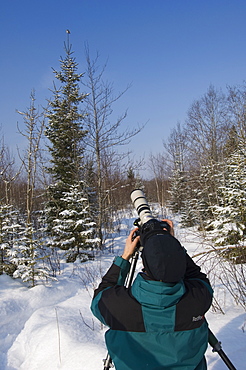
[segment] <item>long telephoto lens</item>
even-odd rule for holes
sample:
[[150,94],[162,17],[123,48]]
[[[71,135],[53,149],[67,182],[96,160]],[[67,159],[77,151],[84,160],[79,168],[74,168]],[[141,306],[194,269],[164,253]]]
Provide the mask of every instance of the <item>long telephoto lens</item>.
[[137,212],[141,222],[141,226],[142,225],[152,219],[154,219],[154,217],[153,217],[149,206],[145,196],[142,190],[138,189],[131,191],[131,199],[134,206]]

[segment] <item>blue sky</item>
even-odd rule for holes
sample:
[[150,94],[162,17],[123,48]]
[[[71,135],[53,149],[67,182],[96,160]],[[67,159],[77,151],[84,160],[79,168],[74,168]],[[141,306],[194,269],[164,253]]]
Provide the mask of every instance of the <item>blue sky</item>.
[[184,123],[188,109],[194,100],[204,95],[211,84],[225,92],[227,85],[235,85],[242,84],[246,75],[246,0],[48,0],[37,1],[23,0],[2,0],[0,7],[1,56],[0,61],[0,123],[6,144],[13,149],[23,144],[23,139],[17,132],[16,123],[23,127],[22,117],[16,113],[16,109],[23,111],[29,106],[31,89],[35,89],[37,104],[44,104],[45,99],[52,96],[51,91],[53,78],[52,67],[58,69],[60,56],[64,55],[63,44],[66,39],[66,28],[71,31],[70,38],[79,68],[79,72],[85,72],[84,43],[88,42],[92,58],[98,50],[102,65],[108,59],[105,78],[114,83],[116,93],[125,89],[129,83],[133,85],[118,102],[114,109],[114,114],[119,115],[128,109],[128,116],[124,124],[129,127],[149,121],[145,128],[128,147],[134,151],[135,158],[143,155],[148,158],[149,153],[157,154],[163,150],[163,142],[177,122]]

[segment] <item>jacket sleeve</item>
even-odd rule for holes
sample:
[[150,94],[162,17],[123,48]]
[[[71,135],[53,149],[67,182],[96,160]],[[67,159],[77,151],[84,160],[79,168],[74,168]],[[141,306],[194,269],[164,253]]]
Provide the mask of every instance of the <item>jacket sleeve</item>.
[[123,286],[127,275],[130,269],[130,262],[120,257],[116,257],[115,261],[113,263],[107,272],[103,277],[102,280],[97,289],[95,289],[94,294],[91,305],[91,310],[94,315],[102,322],[107,325],[100,311],[99,304],[102,294],[106,290],[117,285]]
[[176,306],[176,314],[175,331],[192,330],[201,327],[205,321],[205,314],[209,309],[212,303],[213,293],[211,286],[206,274],[202,273],[200,268],[192,259],[187,253],[186,256],[186,272],[184,278],[184,283],[186,291]]
[[211,295],[213,294],[213,291],[208,278],[207,278],[206,274],[201,272],[201,268],[197,265],[195,263],[190,256],[186,253],[186,272],[184,278],[186,280],[198,280],[202,282],[208,289]]

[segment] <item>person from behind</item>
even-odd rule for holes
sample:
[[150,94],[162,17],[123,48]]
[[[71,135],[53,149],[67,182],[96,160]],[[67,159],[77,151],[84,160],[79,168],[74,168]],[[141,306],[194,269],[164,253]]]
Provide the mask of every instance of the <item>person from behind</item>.
[[[206,360],[204,355],[208,344],[208,327],[205,316],[211,305],[213,292],[208,279],[192,259],[174,236],[173,225],[170,220],[165,220],[170,226],[169,230],[163,229],[134,237],[137,229],[132,230],[128,236],[122,256],[116,258],[95,291],[91,306],[92,313],[104,324],[110,328],[105,335],[107,349],[117,370],[159,370],[163,369],[174,370],[182,369],[187,370],[207,370]],[[124,285],[125,279],[130,269],[130,259],[140,242],[143,248],[142,253],[143,270],[136,277],[131,287],[127,288]]]

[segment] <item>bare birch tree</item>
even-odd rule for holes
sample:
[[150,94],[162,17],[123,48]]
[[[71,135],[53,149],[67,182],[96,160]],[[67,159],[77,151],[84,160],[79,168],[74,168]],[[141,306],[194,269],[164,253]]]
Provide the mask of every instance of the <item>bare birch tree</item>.
[[156,197],[158,202],[162,207],[167,205],[167,201],[168,179],[168,163],[167,156],[164,154],[166,153],[154,155],[151,152],[149,159],[149,167],[154,176],[154,180],[156,191]]
[[216,163],[222,159],[222,149],[228,134],[228,132],[230,125],[230,116],[228,113],[228,107],[226,97],[222,92],[217,90],[212,86],[210,86],[206,94],[199,99],[195,100],[188,111],[188,117],[186,121],[185,128],[187,140],[187,144],[191,159],[199,167],[210,162]]
[[[87,101],[85,124],[88,133],[85,139],[87,147],[91,150],[93,160],[95,164],[96,184],[98,215],[97,224],[98,234],[101,241],[101,248],[103,243],[103,236],[102,229],[105,218],[105,201],[106,197],[105,178],[105,169],[103,163],[107,163],[106,158],[109,154],[111,163],[114,161],[119,163],[127,154],[119,155],[115,150],[116,147],[128,144],[132,138],[140,132],[142,127],[121,129],[128,112],[126,111],[116,119],[112,118],[113,106],[123,95],[129,88],[129,86],[121,93],[114,95],[114,91],[113,84],[103,80],[106,64],[101,68],[99,68],[99,55],[97,54],[95,60],[91,60],[88,46],[86,46],[85,51],[87,66],[87,80],[84,84],[88,90],[89,94]],[[111,157],[114,152],[114,158]]]
[[20,277],[24,281],[29,281],[32,287],[35,285],[37,275],[41,278],[49,277],[46,269],[37,265],[41,257],[40,241],[37,237],[37,230],[35,230],[34,224],[33,211],[35,195],[35,187],[37,183],[38,159],[40,151],[40,145],[45,123],[44,114],[39,112],[35,105],[35,92],[32,90],[30,97],[30,107],[25,112],[17,111],[23,118],[25,126],[25,130],[20,130],[19,125],[18,127],[20,134],[27,140],[27,147],[22,157],[19,153],[26,176],[26,209],[25,226],[20,236],[19,241],[12,256],[17,266],[14,277]]
[[44,129],[45,121],[43,113],[40,114],[35,106],[35,93],[36,92],[32,91],[30,97],[30,106],[26,112],[17,111],[22,116],[25,124],[25,130],[23,131],[18,127],[19,131],[22,136],[26,138],[27,142],[27,148],[23,157],[20,155],[21,160],[22,164],[27,176],[26,204],[26,212],[27,216],[26,223],[29,224],[32,222],[32,214],[33,208],[35,187],[37,182],[38,160],[40,152],[40,143]]

